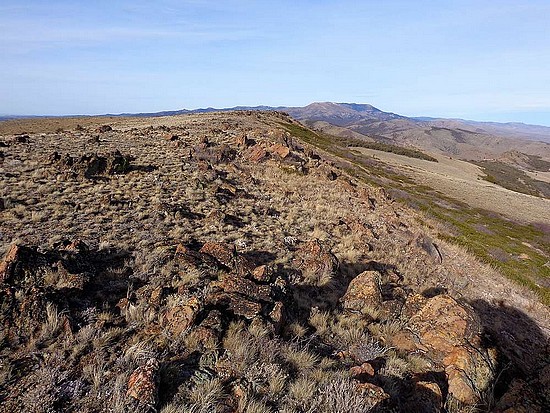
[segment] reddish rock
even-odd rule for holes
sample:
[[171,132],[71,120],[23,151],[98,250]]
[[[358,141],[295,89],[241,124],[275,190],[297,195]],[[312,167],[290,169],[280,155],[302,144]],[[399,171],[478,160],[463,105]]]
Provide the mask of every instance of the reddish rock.
[[225,306],[235,314],[250,319],[252,319],[260,313],[263,307],[259,303],[251,300],[241,295],[234,293],[228,293],[223,291],[211,292],[206,298],[207,303],[217,305]]
[[417,381],[414,385],[414,390],[411,395],[405,403],[406,411],[411,411],[427,413],[439,413],[443,410],[444,399],[443,394],[438,384],[426,381]]
[[165,313],[164,320],[166,327],[172,334],[177,336],[190,327],[194,322],[198,313],[201,309],[201,303],[197,297],[191,297],[183,304],[170,309]]
[[151,357],[144,366],[138,367],[131,375],[128,381],[128,387],[126,395],[138,401],[143,405],[151,409],[154,409],[158,401],[159,367],[159,363],[157,359]]
[[225,266],[229,268],[233,268],[235,263],[236,251],[234,246],[230,246],[226,244],[215,242],[206,242],[200,250],[201,253],[210,255],[216,259],[220,263]]
[[76,239],[71,242],[65,248],[65,250],[75,252],[84,252],[89,251],[89,247],[86,243],[79,239]]
[[149,300],[149,304],[153,305],[154,306],[160,306],[164,293],[164,288],[161,286],[159,286],[153,290],[150,295]]
[[284,306],[282,302],[278,301],[276,301],[272,309],[269,314],[270,319],[273,323],[275,330],[278,334],[280,332],[283,326],[284,322]]
[[364,363],[363,363],[359,366],[353,366],[350,370],[350,375],[355,379],[361,382],[363,382],[370,378],[374,377],[375,373],[374,369],[371,364],[370,364],[366,362]]
[[175,253],[174,258],[179,261],[185,263],[195,266],[199,264],[203,261],[203,257],[201,253],[194,251],[187,247],[181,244],[178,244]]
[[415,333],[418,348],[424,350],[429,358],[444,369],[448,377],[448,394],[464,404],[473,405],[478,401],[479,392],[487,389],[493,379],[493,374],[496,354],[481,347],[481,323],[472,308],[458,302],[448,295],[440,295],[429,299],[426,303],[415,315],[410,318],[408,327]]
[[13,275],[15,268],[17,262],[24,253],[25,247],[13,244],[8,251],[3,260],[0,264],[0,282],[7,282]]
[[301,245],[296,252],[296,257],[294,261],[295,266],[305,274],[314,274],[320,277],[324,275],[331,276],[336,272],[339,266],[339,263],[335,255],[322,243],[318,240],[312,240]]
[[390,342],[389,344],[393,347],[402,351],[411,352],[415,351],[419,348],[419,344],[416,343],[414,334],[407,330],[402,330],[391,336]]
[[402,316],[409,318],[421,310],[426,304],[428,300],[427,298],[419,294],[410,294],[407,298],[402,309]]
[[376,271],[365,271],[357,276],[351,281],[345,294],[341,299],[342,306],[345,310],[352,311],[361,311],[366,305],[375,307],[376,308],[380,306],[382,302],[382,295],[380,289],[380,274]]
[[247,297],[255,301],[264,301],[268,302],[271,301],[271,287],[268,285],[259,285],[250,280],[230,274],[224,274],[219,277],[218,281],[215,281],[210,284],[213,287],[217,287],[228,293],[237,293]]
[[38,265],[45,263],[45,258],[40,254],[31,248],[21,245],[13,244],[10,248],[0,264],[0,282],[15,284],[26,284],[36,282],[36,277],[35,273]]
[[373,405],[378,405],[391,397],[380,387],[368,382],[363,383],[356,381],[354,381],[358,390],[363,394],[363,396],[368,398],[370,402],[369,404]]
[[262,282],[269,282],[271,278],[271,270],[267,265],[263,265],[255,268],[252,272],[252,277],[256,280]]
[[245,151],[244,156],[245,158],[254,163],[258,163],[267,158],[267,154],[266,150],[262,147],[260,145],[256,144]]
[[235,138],[235,144],[242,147],[248,147],[252,145],[254,145],[255,141],[253,139],[249,139],[246,134],[241,134]]
[[290,150],[288,147],[281,144],[274,144],[269,148],[270,152],[275,154],[279,156],[279,157],[283,159],[289,156],[290,152]]

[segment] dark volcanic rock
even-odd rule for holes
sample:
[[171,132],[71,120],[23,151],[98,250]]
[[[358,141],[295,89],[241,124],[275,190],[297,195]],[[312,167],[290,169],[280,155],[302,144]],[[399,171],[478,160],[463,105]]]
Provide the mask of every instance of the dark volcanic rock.
[[129,172],[132,168],[130,163],[135,159],[130,156],[123,155],[117,150],[107,155],[89,154],[78,157],[73,157],[69,155],[62,156],[55,152],[51,155],[49,159],[52,164],[57,165],[64,171],[71,173],[75,176],[80,176],[88,179],[92,179],[103,176],[122,174]]

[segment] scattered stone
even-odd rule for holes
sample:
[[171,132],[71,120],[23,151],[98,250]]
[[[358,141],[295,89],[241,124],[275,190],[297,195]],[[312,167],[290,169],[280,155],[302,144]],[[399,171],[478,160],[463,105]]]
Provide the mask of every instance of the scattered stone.
[[262,265],[255,268],[252,272],[252,277],[256,280],[262,282],[269,282],[271,279],[271,269],[270,267],[266,265]]
[[271,287],[268,285],[259,285],[250,280],[230,274],[224,274],[219,277],[218,281],[213,282],[209,285],[213,287],[218,287],[224,291],[230,293],[237,293],[255,301],[271,302]]
[[31,138],[27,135],[19,135],[14,137],[14,142],[17,143],[28,143],[30,139]]
[[175,134],[166,134],[164,138],[165,140],[170,142],[174,142],[179,140],[179,136]]
[[284,159],[290,155],[290,149],[286,146],[279,144],[273,144],[269,149],[270,152],[275,154],[279,156],[282,159]]
[[433,382],[423,381],[417,381],[414,385],[414,389],[411,396],[407,401],[406,405],[407,407],[407,411],[416,411],[426,413],[440,413],[443,408],[443,403],[444,399],[443,394],[439,385]]
[[212,164],[227,163],[234,159],[234,153],[229,146],[225,144],[214,146],[210,146],[206,138],[206,142],[203,142],[191,148],[191,156],[198,161],[206,161]]
[[222,306],[226,307],[236,315],[239,315],[251,320],[256,316],[260,314],[262,309],[262,305],[243,296],[233,293],[229,293],[222,291],[218,291],[209,294],[206,298],[208,304],[212,304],[218,306]]
[[274,305],[272,310],[270,311],[269,316],[273,324],[276,333],[279,333],[282,329],[285,320],[284,319],[284,305],[281,301],[277,301]]
[[193,296],[187,300],[181,305],[179,305],[170,309],[165,313],[164,322],[169,331],[176,337],[186,330],[191,327],[201,309],[202,305],[198,298]]
[[374,377],[375,373],[374,369],[370,363],[366,362],[358,366],[353,366],[349,371],[352,378],[361,382],[364,382],[370,378]]
[[356,388],[366,397],[368,398],[370,402],[369,404],[375,406],[379,405],[386,400],[391,397],[380,387],[372,383],[368,382],[362,383],[358,381],[355,381]]
[[228,268],[234,268],[236,256],[236,251],[234,246],[230,246],[226,244],[215,242],[206,242],[200,250],[200,253],[209,255],[216,259],[218,262]]
[[131,169],[131,162],[134,158],[130,156],[123,155],[117,150],[107,155],[87,154],[80,157],[73,157],[68,154],[62,156],[55,152],[49,158],[51,163],[59,165],[64,170],[71,173],[76,176],[80,176],[89,179],[94,179],[100,176],[122,174],[129,172]]

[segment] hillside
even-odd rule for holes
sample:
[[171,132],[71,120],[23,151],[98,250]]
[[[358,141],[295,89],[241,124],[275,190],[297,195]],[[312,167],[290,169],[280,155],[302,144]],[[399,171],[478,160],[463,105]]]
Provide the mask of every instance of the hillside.
[[[550,257],[543,230],[465,206],[406,179],[399,173],[347,147],[349,142],[312,131],[281,112],[233,111],[160,117],[124,117],[32,119],[0,123],[0,315],[0,412],[303,412],[340,413],[404,411],[440,412],[505,411],[543,412],[550,408],[550,325],[548,271],[541,261]],[[465,244],[463,234],[471,241],[482,238],[501,247],[502,268],[477,252],[479,247]],[[380,116],[374,107],[346,105],[338,116],[356,123],[355,112]],[[390,113],[386,122],[409,122]]]
[[[370,105],[324,102],[296,108],[285,108],[283,109],[297,119],[317,129],[343,137],[348,130],[371,139],[406,147],[413,147],[426,151],[464,159],[472,159],[495,158],[508,151],[516,150],[531,155],[541,156],[545,159],[550,159],[550,128],[513,124],[481,123],[459,120],[416,118],[409,118],[380,110]],[[332,125],[342,129],[336,131]]]

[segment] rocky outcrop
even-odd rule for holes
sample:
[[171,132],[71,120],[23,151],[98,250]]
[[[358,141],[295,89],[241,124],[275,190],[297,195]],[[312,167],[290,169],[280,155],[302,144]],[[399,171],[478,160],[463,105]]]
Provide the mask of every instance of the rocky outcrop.
[[[440,295],[426,300],[419,310],[410,317],[407,324],[407,332],[401,334],[392,341],[393,345],[407,352],[421,351],[425,354],[444,371],[447,377],[449,395],[463,403],[472,405],[478,401],[480,394],[486,390],[494,378],[494,369],[496,365],[496,358],[493,350],[483,348],[481,336],[482,330],[479,318],[468,305],[460,303],[448,295]],[[413,308],[419,301],[417,297],[411,296],[415,303],[405,307]]]
[[75,177],[83,177],[89,179],[96,179],[97,177],[128,173],[132,168],[130,163],[135,159],[130,156],[122,154],[117,150],[106,155],[94,154],[88,154],[77,157],[72,156],[68,154],[64,155],[54,152],[50,157],[50,162],[64,172]]

